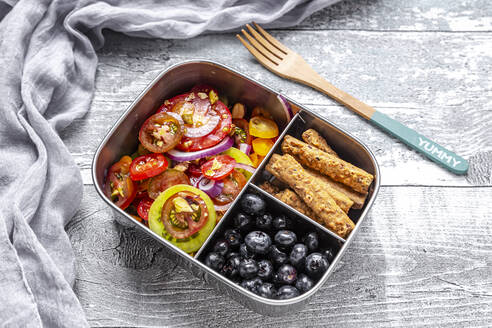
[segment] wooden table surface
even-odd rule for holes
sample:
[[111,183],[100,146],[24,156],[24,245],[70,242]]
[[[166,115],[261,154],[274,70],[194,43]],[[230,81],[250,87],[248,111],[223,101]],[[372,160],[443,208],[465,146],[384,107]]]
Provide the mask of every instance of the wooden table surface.
[[[77,279],[75,288],[92,326],[177,326],[246,327],[258,326],[281,327],[315,326],[330,327],[483,327],[492,325],[492,145],[492,5],[489,0],[463,1],[431,0],[352,0],[343,2],[315,14],[295,28],[271,30],[272,34],[304,57],[322,75],[337,86],[470,160],[471,166],[468,176],[456,176],[437,166],[329,99],[311,89],[282,79],[263,69],[230,33],[202,36],[189,40],[154,40],[130,38],[116,33],[107,33],[106,45],[100,50],[95,93],[90,112],[66,130],[63,137],[82,171],[85,186],[82,205],[73,221],[67,226],[77,259]],[[375,154],[381,168],[382,188],[370,213],[336,271],[302,311],[280,318],[265,317],[252,312],[214,290],[164,257],[161,245],[137,231],[119,226],[114,220],[114,215],[96,193],[90,178],[91,161],[97,146],[110,127],[131,102],[160,71],[175,63],[195,58],[206,58],[226,64],[288,95],[363,140]]]

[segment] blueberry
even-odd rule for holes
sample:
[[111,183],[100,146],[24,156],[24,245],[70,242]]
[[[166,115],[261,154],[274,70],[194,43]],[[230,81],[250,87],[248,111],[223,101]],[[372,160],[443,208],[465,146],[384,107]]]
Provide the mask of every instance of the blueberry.
[[322,254],[328,261],[329,262],[331,263],[333,261],[334,255],[333,250],[331,249],[327,249],[323,251]]
[[226,260],[220,272],[222,274],[227,277],[231,279],[235,278],[239,276],[239,267],[241,260],[239,255],[238,254],[234,254],[234,255],[229,256]]
[[272,218],[271,214],[267,213],[266,213],[256,217],[255,224],[256,222],[256,227],[261,230],[267,231],[271,230],[273,218]]
[[321,277],[326,271],[328,269],[329,263],[327,259],[320,253],[313,253],[309,255],[308,255],[306,259],[305,266],[305,272],[312,278],[317,279]]
[[248,232],[252,227],[253,223],[251,217],[243,213],[239,213],[234,217],[233,221],[234,227],[238,229],[242,232]]
[[307,255],[308,255],[308,249],[306,245],[302,244],[295,244],[292,248],[289,258],[291,264],[295,266],[295,267],[299,269],[304,267],[305,260]]
[[288,258],[287,254],[278,249],[278,247],[274,245],[273,244],[270,248],[269,253],[269,257],[272,262],[277,266],[281,265],[287,262]]
[[274,240],[277,247],[283,250],[287,250],[290,248],[297,242],[297,238],[294,232],[287,230],[279,230],[275,235]]
[[240,253],[238,252],[230,252],[226,255],[226,259],[227,259],[233,256],[239,256],[240,258]]
[[255,256],[255,254],[247,248],[246,244],[244,243],[242,243],[239,248],[239,252],[241,256],[243,259],[250,258],[254,258]]
[[257,262],[253,259],[244,259],[240,261],[239,269],[239,273],[242,278],[246,279],[250,279],[256,276],[256,275],[258,271],[258,267]]
[[223,265],[224,265],[224,258],[218,253],[214,252],[210,252],[206,257],[205,259],[205,263],[206,265],[214,270],[218,271],[221,270]]
[[277,272],[279,281],[283,284],[288,284],[288,285],[292,284],[296,281],[297,277],[297,272],[295,268],[291,265],[289,264],[285,264],[281,266],[280,267]]
[[240,204],[242,209],[246,214],[253,215],[260,215],[264,213],[266,207],[266,203],[265,202],[262,198],[255,194],[247,193],[248,194],[244,194],[240,201]]
[[288,299],[293,298],[299,295],[300,295],[299,290],[293,286],[287,285],[279,288],[277,292],[277,298],[280,299]]
[[295,287],[300,291],[303,293],[308,291],[309,290],[313,287],[314,283],[307,275],[303,274],[299,274],[299,275],[295,284]]
[[226,241],[228,242],[230,249],[236,249],[240,246],[242,239],[241,234],[235,229],[229,229],[225,231],[224,236]]
[[284,215],[282,214],[280,215],[275,217],[272,221],[272,225],[273,229],[278,230],[283,230],[287,229],[291,227],[291,220]]
[[304,238],[304,242],[308,248],[310,252],[313,252],[317,250],[319,245],[318,236],[315,232],[310,232],[312,233],[308,233]]
[[272,263],[268,260],[262,260],[257,263],[258,265],[258,271],[257,276],[260,278],[265,281],[270,280],[273,274],[274,268]]
[[217,241],[215,245],[214,244],[213,252],[219,253],[221,256],[225,257],[229,250],[229,246],[227,241],[222,239],[218,241]]
[[247,279],[242,281],[240,285],[244,288],[252,292],[256,293],[257,291],[258,285],[259,287],[262,283],[262,280],[256,277],[257,278],[251,279]]
[[244,241],[249,251],[250,251],[256,254],[266,254],[268,251],[272,243],[270,236],[264,232],[260,231],[252,231],[245,237]]
[[273,298],[276,296],[276,291],[274,285],[270,283],[264,283],[258,286],[257,287],[257,293],[258,295],[263,297],[272,299]]

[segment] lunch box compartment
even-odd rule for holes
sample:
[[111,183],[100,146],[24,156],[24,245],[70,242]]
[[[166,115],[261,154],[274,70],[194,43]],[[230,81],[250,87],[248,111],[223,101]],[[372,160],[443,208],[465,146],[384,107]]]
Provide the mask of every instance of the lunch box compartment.
[[[365,147],[359,144],[351,137],[328,122],[316,115],[306,110],[301,110],[293,119],[286,130],[284,131],[272,150],[263,161],[258,169],[259,171],[252,179],[253,184],[258,187],[266,181],[273,182],[283,187],[287,186],[283,183],[277,181],[265,168],[270,158],[274,154],[284,155],[281,148],[285,135],[289,135],[302,141],[302,133],[309,129],[313,129],[326,139],[328,144],[339,156],[343,160],[363,169],[376,177],[377,169],[375,162],[371,161],[370,154]],[[357,224],[374,192],[376,183],[377,182],[373,182],[369,189],[365,204],[362,209],[350,209],[348,215],[353,222]],[[285,205],[303,217],[307,217],[286,204]],[[347,143],[347,139],[352,139],[353,142]],[[360,156],[361,153],[366,153],[366,156]],[[353,155],[358,153],[359,156]]]
[[[303,307],[329,277],[355,234],[373,202],[379,188],[379,173],[376,161],[371,152],[357,140],[308,110],[286,97],[288,102],[297,114],[289,123],[285,111],[278,99],[278,93],[270,88],[227,67],[214,62],[201,60],[181,63],[168,68],[158,75],[128,108],[106,135],[95,154],[92,167],[92,174],[95,187],[102,199],[117,213],[115,217],[120,224],[139,228],[164,246],[163,253],[177,263],[221,292],[259,313],[272,316],[277,316],[298,311]],[[138,145],[138,132],[141,125],[161,105],[164,100],[190,90],[195,84],[209,84],[218,89],[220,95],[226,95],[229,100],[229,109],[237,102],[243,103],[250,112],[256,106],[261,106],[270,111],[279,127],[281,134],[272,149],[235,200],[194,258],[190,256],[134,219],[127,213],[115,206],[103,193],[104,179],[107,169],[123,155],[133,153]],[[336,255],[326,273],[311,290],[295,298],[284,300],[274,300],[263,298],[250,292],[206,266],[202,261],[213,246],[215,241],[231,226],[234,214],[238,211],[240,198],[246,191],[261,194],[273,211],[281,211],[311,229],[317,231],[322,243],[331,246]],[[300,133],[309,128],[314,128],[325,137],[340,157],[356,165],[373,174],[375,178],[363,209],[357,211],[351,210],[350,217],[357,223],[349,237],[345,240],[275,198],[258,187],[264,179],[264,168],[273,151],[279,153],[283,136],[287,133],[300,139]]]

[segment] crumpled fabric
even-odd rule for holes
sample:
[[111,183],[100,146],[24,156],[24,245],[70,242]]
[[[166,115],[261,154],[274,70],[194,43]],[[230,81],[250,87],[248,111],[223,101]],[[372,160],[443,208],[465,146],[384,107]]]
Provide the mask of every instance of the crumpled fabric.
[[84,327],[88,326],[82,307],[72,289],[75,278],[74,255],[64,227],[75,213],[81,201],[83,188],[79,170],[59,135],[61,131],[89,110],[93,93],[97,59],[96,49],[104,44],[102,29],[106,28],[133,36],[155,38],[190,38],[204,32],[223,31],[234,29],[252,21],[277,27],[295,25],[314,12],[336,2],[336,0],[268,0],[210,0],[204,1],[182,0],[129,0],[85,1],[61,0],[0,0],[0,325],[4,327]]

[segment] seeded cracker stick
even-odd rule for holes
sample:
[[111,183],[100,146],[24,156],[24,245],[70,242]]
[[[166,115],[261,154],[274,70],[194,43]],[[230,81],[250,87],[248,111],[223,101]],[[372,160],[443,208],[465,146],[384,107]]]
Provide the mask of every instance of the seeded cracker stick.
[[361,209],[364,205],[367,193],[360,193],[355,191],[349,187],[339,182],[334,181],[329,177],[320,173],[320,172],[305,167],[306,171],[313,176],[318,178],[335,190],[343,194],[349,198],[353,203],[351,208],[356,209]]
[[309,129],[305,131],[304,131],[302,135],[302,139],[307,143],[323,151],[336,157],[339,157],[337,153],[328,145],[326,141],[318,132],[313,129]]
[[294,208],[305,215],[313,219],[320,224],[324,224],[322,220],[318,219],[315,214],[304,202],[295,192],[288,188],[284,190],[274,194],[275,197],[281,201]]
[[[311,174],[312,170],[308,169],[308,170],[305,169],[307,173],[313,176],[313,184],[317,184],[329,194],[333,199],[338,206],[347,214],[354,203],[348,196],[334,188],[332,188],[330,184],[325,181],[324,176],[320,174],[318,172],[318,176]],[[320,178],[320,175],[323,177],[324,178]]]
[[303,142],[291,136],[286,135],[282,144],[282,151],[285,153],[297,156],[301,163],[330,177],[334,180],[342,183],[350,187],[359,192],[366,193],[373,179],[373,176],[365,171],[353,165]]
[[353,230],[354,224],[348,216],[340,208],[322,186],[314,182],[313,177],[309,175],[295,159],[289,155],[282,155],[274,154],[265,168],[277,178],[283,181],[292,188],[324,223],[325,226],[340,236],[345,238]]

